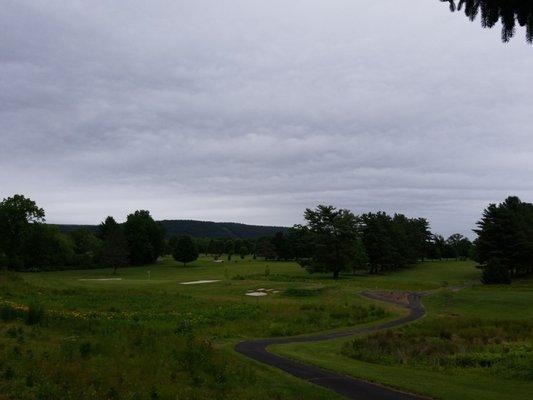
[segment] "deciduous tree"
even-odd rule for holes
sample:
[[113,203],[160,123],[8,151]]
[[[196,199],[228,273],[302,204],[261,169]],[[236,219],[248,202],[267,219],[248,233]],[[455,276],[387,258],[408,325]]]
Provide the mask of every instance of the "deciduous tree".
[[196,260],[199,255],[197,247],[194,242],[190,236],[180,236],[177,241],[173,251],[173,258],[177,261],[183,263],[184,267],[188,263]]
[[124,231],[128,244],[129,255],[131,264],[136,265],[146,264],[155,262],[160,255],[164,252],[164,229],[159,223],[155,222],[148,211],[144,210],[139,210],[127,216],[127,220],[124,224]]
[[22,262],[22,254],[21,253],[23,245],[29,234],[31,225],[44,222],[45,216],[44,210],[36,205],[35,201],[18,194],[12,197],[6,198],[0,203],[0,251],[6,255],[8,266],[13,267],[20,266]]

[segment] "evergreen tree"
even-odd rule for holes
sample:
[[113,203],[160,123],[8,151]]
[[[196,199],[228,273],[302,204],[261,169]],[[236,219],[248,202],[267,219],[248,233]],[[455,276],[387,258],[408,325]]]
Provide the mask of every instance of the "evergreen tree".
[[503,42],[507,42],[514,36],[517,23],[521,26],[526,26],[526,40],[531,43],[533,40],[533,2],[525,0],[441,0],[439,1],[448,3],[452,12],[464,9],[465,15],[472,21],[480,14],[481,23],[484,28],[492,28],[501,20],[502,30],[501,36]]
[[497,259],[499,263],[507,268],[511,277],[533,273],[533,238],[533,204],[523,202],[517,197],[508,197],[502,204],[491,204],[484,210],[482,218],[477,224],[478,228],[474,230],[477,234],[475,253],[477,261],[483,266],[487,266],[492,259]]
[[416,264],[425,257],[432,238],[427,221],[422,218],[413,219],[397,213],[392,217],[383,212],[365,214],[361,217],[362,223],[362,239],[368,258],[371,273],[394,270]]
[[119,225],[116,221],[112,216],[108,216],[98,227],[98,231],[97,235],[100,239],[104,240],[104,239],[109,231],[113,230]]
[[304,215],[307,225],[302,227],[295,226],[294,229],[299,230],[301,234],[307,236],[309,241],[313,243],[313,250],[308,259],[300,260],[301,265],[310,272],[332,272],[334,280],[340,277],[340,272],[351,268],[357,256],[357,243],[359,236],[359,222],[355,215],[349,211],[344,209],[337,209],[331,206],[319,205],[315,210],[307,209]]
[[511,280],[508,267],[502,264],[500,260],[496,258],[492,258],[494,259],[489,260],[486,265],[482,267],[482,282],[485,284],[510,284]]

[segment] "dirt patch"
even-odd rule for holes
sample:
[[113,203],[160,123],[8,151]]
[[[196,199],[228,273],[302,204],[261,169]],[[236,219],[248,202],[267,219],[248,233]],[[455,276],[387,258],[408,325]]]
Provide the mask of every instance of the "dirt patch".
[[407,305],[409,305],[409,293],[405,292],[383,291],[377,291],[371,293],[371,297],[380,300]]

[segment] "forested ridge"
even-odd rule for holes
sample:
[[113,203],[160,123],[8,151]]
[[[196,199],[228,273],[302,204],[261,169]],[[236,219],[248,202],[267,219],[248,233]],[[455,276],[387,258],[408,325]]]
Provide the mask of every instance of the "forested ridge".
[[[177,235],[187,235],[199,238],[229,238],[254,239],[265,236],[271,236],[279,232],[285,232],[289,229],[287,227],[267,226],[252,225],[230,222],[220,222],[189,220],[163,220],[159,223],[164,227],[167,237],[171,237]],[[98,225],[86,225],[56,224],[60,231],[66,233],[80,229],[86,229],[94,233],[98,230]]]

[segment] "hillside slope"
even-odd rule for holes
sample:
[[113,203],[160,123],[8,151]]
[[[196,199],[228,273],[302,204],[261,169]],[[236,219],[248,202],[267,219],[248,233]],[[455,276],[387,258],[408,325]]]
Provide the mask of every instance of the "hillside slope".
[[[266,226],[250,225],[238,223],[188,220],[164,220],[159,222],[165,227],[167,237],[175,235],[189,235],[194,237],[211,238],[231,238],[254,239],[263,236],[271,236],[278,232],[286,232],[288,228],[286,227]],[[56,225],[61,231],[66,232],[82,228],[87,229],[93,232],[97,230],[97,225]]]

